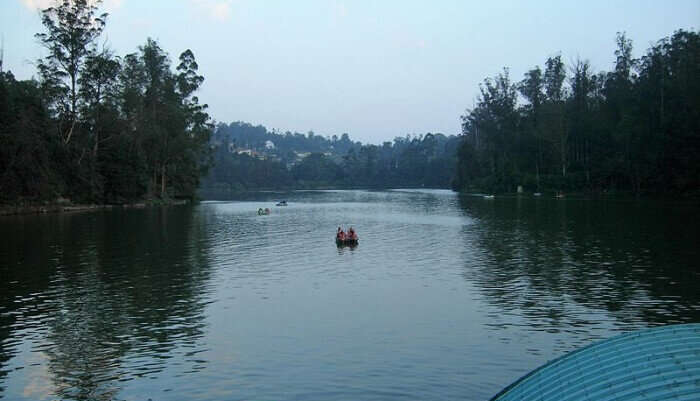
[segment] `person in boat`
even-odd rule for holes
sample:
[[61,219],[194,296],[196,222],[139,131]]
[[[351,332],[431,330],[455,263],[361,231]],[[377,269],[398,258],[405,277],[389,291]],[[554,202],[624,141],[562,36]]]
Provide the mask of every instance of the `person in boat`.
[[270,214],[271,210],[269,208],[265,208],[264,213],[266,214]]
[[342,241],[345,240],[346,236],[344,231],[343,231],[341,227],[338,227],[337,233],[336,236],[337,239]]
[[357,239],[357,235],[352,226],[351,226],[348,231],[348,239],[355,240]]
[[263,213],[263,209],[261,208],[259,208],[257,213],[259,214],[257,215],[262,215]]

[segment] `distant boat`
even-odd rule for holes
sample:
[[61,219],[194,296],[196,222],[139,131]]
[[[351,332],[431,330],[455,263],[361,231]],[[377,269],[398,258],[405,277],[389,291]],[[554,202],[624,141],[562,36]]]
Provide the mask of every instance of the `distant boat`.
[[346,234],[341,231],[338,232],[335,237],[336,243],[339,246],[356,246],[359,242],[359,238],[356,232],[354,230]]
[[486,199],[490,200],[495,198],[495,196],[493,195],[484,195],[483,198]]
[[336,238],[336,244],[339,246],[354,246],[358,245],[359,241],[359,239],[358,238],[348,239],[350,238],[342,239]]
[[539,196],[543,195],[539,192],[535,192],[533,195],[538,197]]
[[287,204],[286,200],[281,200],[283,201],[279,201],[276,205],[277,206],[287,206]]
[[258,215],[269,215],[271,212],[272,211],[268,208],[262,209],[264,208],[259,208],[257,212]]
[[360,239],[355,236],[355,238],[347,238],[341,239],[337,237],[335,237],[335,244],[339,246],[354,246],[360,243]]

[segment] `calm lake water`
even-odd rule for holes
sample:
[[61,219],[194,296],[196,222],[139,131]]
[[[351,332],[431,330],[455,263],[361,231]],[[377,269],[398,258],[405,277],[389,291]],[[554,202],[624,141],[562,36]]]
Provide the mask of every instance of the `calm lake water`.
[[[485,400],[531,369],[566,352],[625,331],[670,323],[700,322],[699,208],[696,204],[513,197],[490,200],[443,191],[330,191],[256,194],[242,200],[176,207],[0,218],[0,398],[11,400],[72,399],[115,400]],[[333,240],[336,228],[353,224],[360,236],[359,247],[338,249]],[[271,216],[257,216],[258,207],[271,207]],[[288,207],[275,207],[273,201],[285,198]]]

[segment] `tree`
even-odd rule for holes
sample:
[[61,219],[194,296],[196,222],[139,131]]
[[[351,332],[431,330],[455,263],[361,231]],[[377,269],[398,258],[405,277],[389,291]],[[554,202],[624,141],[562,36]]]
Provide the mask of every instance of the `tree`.
[[646,186],[661,188],[667,191],[682,192],[696,192],[700,185],[700,160],[697,156],[700,152],[700,67],[697,61],[700,57],[700,35],[696,32],[679,30],[669,37],[659,41],[636,63],[638,74],[634,82],[635,90],[634,94],[638,97],[639,134],[638,146],[632,147],[641,179]]
[[544,76],[544,83],[547,100],[551,102],[558,102],[563,100],[565,93],[563,89],[563,84],[565,80],[566,76],[565,68],[564,64],[561,60],[561,55],[556,55],[558,56],[548,58],[545,64],[546,68]]
[[301,182],[302,186],[310,185],[319,186],[328,186],[340,179],[342,172],[339,166],[320,153],[313,153],[305,158],[297,165],[292,170],[292,174],[295,179]]
[[632,42],[622,33],[617,33],[614,70],[595,74],[587,61],[578,59],[571,65],[569,80],[560,56],[547,59],[543,80],[538,67],[528,71],[517,87],[526,103],[518,107],[519,119],[515,119],[516,130],[501,130],[511,113],[510,108],[498,108],[498,85],[482,85],[482,94],[474,108],[462,116],[464,140],[460,149],[456,184],[458,188],[473,187],[484,189],[503,188],[502,179],[510,176],[527,181],[527,174],[520,176],[510,163],[503,163],[497,159],[515,161],[526,170],[531,167],[529,155],[533,138],[538,148],[535,164],[537,185],[550,190],[582,190],[607,191],[619,188],[640,194],[648,191],[663,192],[697,193],[700,182],[700,163],[697,155],[700,151],[700,65],[700,41],[698,33],[681,31],[659,41],[640,60],[632,58]]
[[[197,74],[198,66],[190,49],[182,53],[176,75],[171,72],[168,56],[155,41],[149,38],[137,56],[127,56],[127,69],[133,69],[138,79],[129,84],[126,95],[138,98],[138,94],[143,93],[143,104],[135,103],[136,131],[141,132],[142,144],[151,179],[150,189],[153,194],[157,193],[163,199],[171,195],[192,197],[198,185],[200,175],[205,171],[209,158],[207,145],[212,127],[206,110],[206,105],[200,105],[194,93],[205,79]],[[169,186],[170,180],[175,185]]]
[[565,127],[565,117],[563,100],[565,96],[565,92],[563,86],[566,76],[565,66],[561,59],[561,55],[548,58],[546,62],[545,79],[545,91],[547,95],[544,114],[547,126],[547,130],[550,134],[548,139],[557,144],[562,177],[566,177],[567,161],[567,131]]
[[103,45],[101,49],[95,43],[105,26],[106,14],[98,14],[99,0],[60,0],[57,5],[42,11],[41,18],[45,32],[35,35],[49,52],[37,65],[41,82],[30,81],[16,82],[10,73],[0,73],[0,197],[6,201],[23,199],[40,200],[66,197],[79,202],[125,202],[153,196],[193,198],[201,177],[210,165],[209,138],[212,127],[206,108],[195,95],[203,80],[193,53],[187,49],[180,57],[176,72],[171,71],[169,56],[151,39],[135,53],[119,58]]
[[16,81],[11,72],[0,72],[0,201],[4,202],[23,199],[40,200],[50,198],[61,189],[62,183],[55,173],[55,164],[52,153],[58,139],[49,135],[50,120],[48,111],[42,101],[42,94],[39,84],[34,81]]
[[515,157],[517,144],[518,126],[518,116],[516,111],[517,95],[516,86],[510,82],[508,69],[504,68],[503,72],[492,78],[486,78],[480,88],[480,95],[477,100],[477,106],[462,116],[462,126],[464,135],[477,156],[478,163],[482,164],[484,171],[489,171],[488,183],[484,185],[486,190],[505,190],[514,185],[514,178],[518,173],[518,164]]
[[541,121],[542,105],[545,99],[544,88],[545,83],[543,79],[542,72],[539,65],[525,73],[525,77],[518,85],[518,90],[530,105],[524,108],[525,121],[529,123],[525,130],[528,139],[532,139],[535,143],[536,152],[535,163],[535,173],[537,189],[540,190],[540,167],[543,163],[543,142],[541,126]]
[[84,69],[78,81],[80,85],[80,96],[82,100],[82,115],[92,133],[91,137],[93,143],[92,147],[93,157],[97,158],[100,143],[110,138],[99,136],[107,124],[103,121],[106,114],[112,117],[110,122],[113,123],[117,116],[118,79],[121,68],[119,60],[115,58],[111,52],[105,49],[99,53],[95,52],[90,54],[86,59]]
[[568,126],[569,130],[571,160],[583,166],[586,174],[587,182],[590,182],[589,157],[589,136],[591,132],[591,125],[589,119],[591,112],[590,110],[589,99],[594,89],[594,77],[590,70],[590,65],[588,61],[583,61],[578,59],[572,67],[570,80],[571,96],[569,100],[569,109],[567,113],[570,123]]
[[[98,6],[102,0],[63,0],[55,7],[50,7],[42,11],[42,23],[46,31],[35,35],[48,51],[46,58],[38,61],[39,71],[43,81],[49,87],[53,87],[52,91],[57,98],[53,99],[55,109],[59,114],[66,113],[69,126],[65,133],[61,129],[64,142],[69,144],[77,121],[78,105],[78,81],[86,59],[92,52],[92,45],[102,32],[106,22],[107,14],[97,15]],[[66,94],[68,98],[67,102],[62,99]],[[68,83],[63,82],[67,79]]]
[[617,48],[615,52],[616,59],[614,71],[609,73],[605,85],[605,94],[606,100],[605,107],[612,138],[619,144],[621,151],[621,156],[617,162],[616,170],[622,172],[619,179],[631,180],[631,184],[639,190],[641,183],[632,159],[632,155],[635,139],[636,124],[634,116],[634,107],[635,97],[633,92],[634,88],[634,80],[633,69],[636,65],[636,61],[632,57],[632,42],[626,38],[625,34],[618,32],[616,38]]
[[204,81],[204,77],[198,74],[198,65],[191,50],[187,49],[180,55],[179,60],[177,80],[177,86],[180,99],[181,112],[184,116],[185,133],[180,138],[180,149],[177,155],[180,159],[179,183],[178,192],[186,194],[194,194],[199,185],[199,178],[204,175],[211,165],[212,161],[211,153],[208,144],[214,126],[210,122],[210,117],[206,112],[207,104],[200,104],[198,97],[194,95]]

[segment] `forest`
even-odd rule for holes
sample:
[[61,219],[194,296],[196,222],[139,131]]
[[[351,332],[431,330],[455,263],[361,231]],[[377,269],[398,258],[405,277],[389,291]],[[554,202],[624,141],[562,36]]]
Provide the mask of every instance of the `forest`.
[[148,39],[136,52],[119,57],[99,41],[107,20],[107,14],[98,14],[98,2],[83,0],[65,0],[41,12],[44,31],[35,36],[44,49],[47,56],[36,61],[38,79],[17,81],[10,71],[0,73],[0,203],[28,203],[35,202],[123,203],[147,199],[162,201],[182,198],[191,199],[195,196],[201,175],[206,172],[211,160],[209,145],[212,126],[204,104],[200,104],[195,93],[203,82],[193,53],[186,49],[179,57],[174,68],[168,55],[153,39]]
[[449,188],[456,165],[456,155],[461,139],[453,135],[447,136],[440,133],[398,137],[381,145],[365,144],[351,140],[348,134],[323,136],[310,131],[305,135],[300,133],[269,131],[263,126],[254,126],[240,121],[227,124],[218,124],[211,140],[214,151],[214,165],[202,184],[204,194],[215,194],[260,189],[368,188],[410,187]]
[[516,83],[507,69],[483,81],[475,104],[461,116],[461,136],[432,133],[401,136],[376,146],[351,140],[348,134],[325,136],[314,133],[282,132],[242,122],[214,124],[196,94],[204,81],[192,50],[184,50],[175,61],[150,37],[134,53],[118,56],[100,40],[108,18],[98,11],[99,1],[65,0],[41,12],[43,31],[35,35],[46,55],[35,62],[37,78],[19,81],[0,64],[0,204],[55,202],[114,204],[196,198],[208,193],[276,189],[423,187],[486,192],[566,192],[700,195],[700,40],[697,32],[680,30],[652,45],[640,59],[632,56],[632,42],[622,33],[617,34],[614,70],[595,72],[589,61],[578,59],[566,65],[559,54],[546,58],[544,67],[534,66]]
[[700,39],[697,32],[678,30],[671,36],[658,41],[640,58],[632,58],[632,42],[622,33],[617,34],[614,69],[595,73],[589,61],[578,59],[565,66],[560,54],[547,58],[543,68],[536,66],[526,72],[519,82],[512,81],[507,68],[492,78],[483,80],[476,104],[462,116],[462,137],[453,189],[466,191],[515,192],[520,185],[526,191],[586,192],[593,193],[678,194],[697,196],[700,191]]
[[276,131],[240,122],[214,125],[207,113],[207,105],[200,103],[196,93],[204,81],[192,50],[184,50],[174,64],[156,41],[149,38],[133,53],[119,57],[100,40],[107,22],[107,15],[98,12],[99,2],[84,0],[65,0],[41,12],[43,31],[35,35],[47,55],[36,61],[37,79],[18,81],[9,70],[0,72],[0,204],[68,203],[119,204],[147,201],[168,202],[178,199],[194,199],[212,190],[229,192],[264,189],[384,187],[449,187],[453,175],[459,138],[437,134],[399,137],[380,146],[351,141],[348,134],[327,136]]

